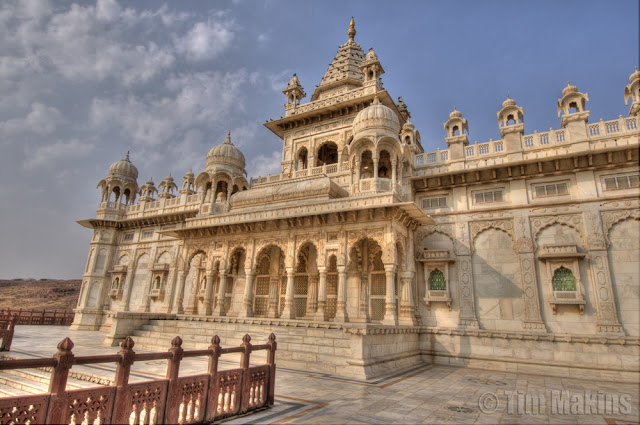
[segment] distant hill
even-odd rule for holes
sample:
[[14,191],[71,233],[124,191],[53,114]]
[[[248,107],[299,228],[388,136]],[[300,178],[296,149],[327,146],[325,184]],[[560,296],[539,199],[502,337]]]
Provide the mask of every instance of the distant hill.
[[70,310],[76,307],[81,284],[81,280],[55,280],[43,279],[39,280],[17,279],[12,280],[0,280],[0,308],[48,309],[65,309]]

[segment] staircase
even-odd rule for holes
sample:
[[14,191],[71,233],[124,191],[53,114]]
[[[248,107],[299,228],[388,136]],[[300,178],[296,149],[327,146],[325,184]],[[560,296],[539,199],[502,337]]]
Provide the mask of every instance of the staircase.
[[[0,371],[0,397],[16,397],[30,395],[47,393],[49,388],[49,383],[52,372],[38,369],[17,369],[15,370],[8,370]],[[84,381],[69,377],[67,383],[66,389],[70,390],[96,387],[95,383]]]
[[[340,325],[321,325],[308,322],[292,323],[292,321],[266,320],[257,320],[253,323],[228,321],[206,321],[179,319],[177,320],[152,320],[134,331],[132,336],[137,348],[154,351],[165,351],[170,348],[172,339],[179,335],[183,340],[183,349],[204,349],[208,348],[214,335],[220,336],[222,347],[237,346],[242,343],[242,337],[246,334],[250,334],[252,344],[265,344],[270,333],[276,334],[277,349],[276,360],[278,366],[301,370],[339,374],[347,365],[347,360],[352,358],[351,345],[351,335],[344,332]],[[254,358],[252,353],[252,361],[263,361],[260,357]],[[264,355],[256,352],[256,356]]]

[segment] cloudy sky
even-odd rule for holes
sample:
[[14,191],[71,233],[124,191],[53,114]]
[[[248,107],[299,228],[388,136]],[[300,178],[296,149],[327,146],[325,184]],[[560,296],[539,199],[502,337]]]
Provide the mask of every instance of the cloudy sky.
[[229,129],[234,143],[244,151],[250,177],[279,171],[280,140],[261,124],[283,114],[284,95],[280,92],[295,71],[309,96],[319,82],[340,45],[346,42],[350,16],[356,17],[357,40],[365,51],[373,47],[386,71],[382,82],[393,97],[403,96],[428,152],[445,147],[442,125],[455,105],[469,121],[471,142],[500,138],[496,115],[508,93],[525,110],[525,133],[560,127],[555,104],[568,80],[590,96],[591,121],[609,120],[628,113],[622,93],[634,66],[638,66],[638,0],[582,1],[421,1],[411,2],[371,1],[295,1],[259,0],[158,2],[102,0],[73,3],[38,0],[1,0],[0,13],[0,278],[80,278],[92,233],[75,222],[94,215],[101,196],[95,184],[107,174],[108,167],[131,149],[131,159],[139,170],[139,185],[152,176],[156,184],[170,173],[179,180],[189,168],[201,172],[207,150],[223,141]]

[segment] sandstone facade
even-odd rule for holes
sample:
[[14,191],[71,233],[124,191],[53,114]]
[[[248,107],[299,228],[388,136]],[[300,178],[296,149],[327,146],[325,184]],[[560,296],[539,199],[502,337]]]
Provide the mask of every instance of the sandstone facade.
[[165,330],[210,329],[227,332],[230,343],[247,329],[277,333],[284,365],[362,377],[377,376],[426,361],[535,372],[557,372],[620,379],[638,379],[640,323],[640,170],[638,166],[640,111],[640,71],[632,73],[624,101],[632,100],[629,116],[589,123],[588,96],[569,84],[558,101],[561,129],[524,133],[524,109],[508,98],[497,115],[502,140],[469,144],[467,122],[456,109],[445,124],[447,149],[426,153],[402,97],[395,103],[380,81],[384,70],[373,49],[365,54],[355,40],[353,21],[348,36],[308,103],[297,75],[285,87],[285,117],[264,124],[284,141],[280,174],[246,180],[244,155],[228,140],[208,152],[205,171],[185,174],[180,187],[169,176],[156,187],[152,180],[138,187],[136,170],[128,156],[111,166],[108,176],[98,184],[103,196],[96,217],[79,223],[94,230],[74,325],[78,329],[110,328],[110,343],[152,324],[149,344]]

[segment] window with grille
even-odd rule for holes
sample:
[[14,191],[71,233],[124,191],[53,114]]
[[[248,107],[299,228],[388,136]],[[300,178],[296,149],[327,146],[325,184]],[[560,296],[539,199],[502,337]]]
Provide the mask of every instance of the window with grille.
[[503,190],[491,190],[493,191],[479,192],[475,192],[473,198],[474,200],[474,204],[485,204],[490,203],[503,202]]
[[441,197],[436,197],[424,198],[422,201],[422,208],[425,209],[429,209],[442,208],[447,206],[447,199],[446,195]]
[[122,239],[124,243],[125,242],[129,242],[133,240],[134,234],[135,233],[126,233],[128,234],[124,234]]
[[556,196],[569,195],[568,186],[566,182],[561,183],[552,183],[546,184],[534,185],[532,189],[533,191],[534,198]]
[[142,234],[142,239],[147,239],[152,237],[154,232],[152,231],[154,230],[150,230],[148,231],[144,231]]
[[444,275],[441,270],[435,269],[430,274],[428,282],[429,284],[429,290],[446,290],[446,283]]
[[604,190],[608,191],[611,190],[620,190],[632,188],[636,188],[640,187],[640,177],[639,173],[634,175],[616,176],[608,177],[604,178]]
[[563,267],[559,267],[555,272],[552,280],[553,290],[556,291],[576,291],[576,279],[571,270],[567,269]]

